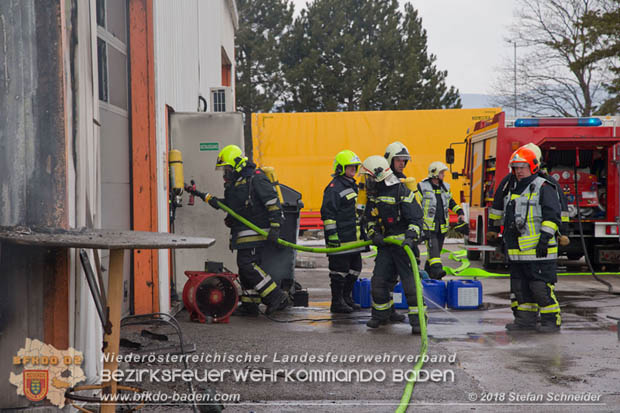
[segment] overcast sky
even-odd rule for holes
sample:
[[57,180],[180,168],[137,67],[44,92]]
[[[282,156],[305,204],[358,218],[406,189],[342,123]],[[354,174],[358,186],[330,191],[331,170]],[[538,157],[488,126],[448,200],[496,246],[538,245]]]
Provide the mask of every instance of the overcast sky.
[[[437,65],[440,70],[448,70],[448,85],[456,86],[462,94],[492,94],[492,83],[495,77],[495,70],[507,59],[512,59],[513,47],[504,40],[508,35],[508,28],[512,22],[515,0],[409,0],[418,11],[422,19],[423,27],[427,30],[429,51],[437,56]],[[296,8],[296,15],[310,0],[292,0]],[[402,6],[407,0],[399,0]]]

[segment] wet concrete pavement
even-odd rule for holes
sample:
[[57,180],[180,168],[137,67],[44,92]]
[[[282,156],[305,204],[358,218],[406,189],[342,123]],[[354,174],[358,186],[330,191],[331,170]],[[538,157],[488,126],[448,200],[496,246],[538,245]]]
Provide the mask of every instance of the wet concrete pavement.
[[[616,322],[606,316],[620,317],[620,296],[607,293],[605,287],[588,276],[560,277],[556,290],[562,308],[563,328],[559,335],[507,334],[504,326],[512,317],[507,298],[508,278],[483,279],[485,309],[472,311],[434,310],[429,311],[429,355],[436,357],[423,365],[423,369],[437,375],[436,380],[416,383],[409,411],[616,411],[620,408],[620,344]],[[230,376],[207,385],[222,393],[238,393],[241,402],[226,405],[226,412],[387,412],[395,410],[406,384],[398,379],[398,371],[410,369],[413,363],[397,359],[401,355],[418,355],[420,347],[420,336],[411,336],[408,324],[389,325],[370,331],[365,325],[370,311],[363,310],[350,316],[332,316],[329,312],[329,296],[327,260],[324,256],[301,253],[299,258],[314,262],[315,268],[296,269],[296,279],[310,292],[310,308],[295,308],[275,316],[276,322],[262,316],[255,319],[233,317],[229,324],[191,324],[185,311],[177,314],[187,341],[196,344],[198,355],[260,355],[260,361],[190,363],[190,369],[258,371],[258,382],[241,382]],[[375,376],[368,382],[361,382],[354,377],[329,378],[329,374],[341,370],[365,371]],[[316,361],[308,360],[286,361],[285,357],[306,355],[318,357],[355,356],[358,361],[340,360]],[[165,391],[186,391],[182,382],[173,384],[143,383],[143,387]],[[607,280],[620,292],[620,276],[606,276]],[[367,260],[361,277],[370,277],[373,260]],[[180,411],[180,407],[162,406],[147,411]],[[367,359],[371,356],[384,357],[379,361]],[[179,364],[158,367],[180,368]]]

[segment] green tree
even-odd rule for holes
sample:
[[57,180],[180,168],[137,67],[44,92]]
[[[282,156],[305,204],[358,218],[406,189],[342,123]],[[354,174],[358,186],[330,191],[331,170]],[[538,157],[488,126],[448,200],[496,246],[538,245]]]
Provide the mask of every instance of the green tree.
[[590,29],[590,35],[597,40],[600,45],[599,49],[591,53],[585,60],[590,62],[605,59],[610,59],[610,70],[613,75],[612,79],[604,85],[609,95],[597,110],[596,113],[602,115],[614,115],[620,113],[620,63],[619,59],[620,55],[620,0],[614,0],[599,9],[591,11],[584,16],[583,23],[586,27]]
[[246,153],[250,158],[252,153],[251,126],[251,114],[258,112],[267,112],[272,110],[278,101],[283,99],[286,86],[284,80],[280,58],[281,37],[292,27],[294,5],[287,0],[237,0],[239,19],[239,29],[236,34],[236,97],[237,109],[244,113],[244,129]]
[[385,109],[420,109],[460,107],[458,91],[445,85],[446,72],[438,71],[434,65],[435,57],[427,52],[426,35],[416,11],[407,3],[404,17],[398,10],[398,2],[394,0],[316,0],[296,18],[292,31],[285,36],[282,59],[289,88],[284,109],[298,111],[378,110]]
[[422,25],[422,21],[417,12],[411,4],[406,3],[404,17],[401,26],[401,40],[398,46],[402,53],[397,61],[397,71],[391,79],[392,84],[391,88],[399,99],[394,104],[394,109],[461,108],[461,103],[458,90],[452,86],[448,89],[446,83],[447,71],[440,71],[435,67],[436,56],[428,53],[426,31]]

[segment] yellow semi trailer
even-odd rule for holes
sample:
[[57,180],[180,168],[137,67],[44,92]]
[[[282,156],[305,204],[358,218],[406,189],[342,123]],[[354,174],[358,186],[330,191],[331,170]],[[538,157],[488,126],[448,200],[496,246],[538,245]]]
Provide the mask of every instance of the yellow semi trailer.
[[[491,119],[501,108],[485,108],[480,109],[465,109],[398,111],[294,113],[264,113],[252,115],[253,158],[258,165],[275,167],[280,181],[302,193],[304,206],[302,213],[302,228],[313,227],[309,222],[321,223],[316,220],[321,206],[323,190],[330,181],[335,154],[344,149],[352,149],[362,160],[371,155],[383,154],[388,144],[398,140],[405,144],[412,154],[412,160],[403,172],[419,181],[427,176],[427,168],[431,162],[444,159],[445,149],[478,121]],[[462,183],[448,178],[456,199],[462,188]],[[455,149],[457,157],[464,156],[464,145],[457,145]]]

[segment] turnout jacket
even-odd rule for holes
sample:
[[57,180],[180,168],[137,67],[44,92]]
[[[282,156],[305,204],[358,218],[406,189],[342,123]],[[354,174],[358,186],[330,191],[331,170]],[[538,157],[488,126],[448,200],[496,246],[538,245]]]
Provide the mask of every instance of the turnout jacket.
[[461,207],[454,200],[450,191],[450,185],[440,180],[439,185],[435,185],[429,177],[418,184],[418,195],[423,209],[425,230],[436,232],[446,233],[449,228],[449,209],[461,216],[464,214]]
[[401,183],[389,186],[386,186],[384,182],[377,183],[377,191],[375,195],[368,194],[368,203],[365,210],[366,233],[370,238],[376,232],[386,236],[396,236],[402,239],[406,237],[417,239],[420,237],[423,220],[423,215],[420,206],[415,198],[415,194],[407,188],[405,184]]
[[[272,227],[280,227],[282,216],[281,205],[277,193],[273,184],[261,169],[257,169],[255,164],[249,162],[240,172],[235,174],[235,180],[225,183],[224,201],[232,210],[267,232]],[[260,245],[266,238],[260,235],[232,217],[227,215],[225,223],[231,228],[231,245],[233,249],[253,248]]]
[[[568,200],[562,188],[557,180],[555,180],[551,175],[539,170],[538,175],[548,181],[554,188],[557,193],[560,202],[561,214],[561,218],[560,233],[567,234],[569,229],[568,225],[570,221],[568,209]],[[496,195],[494,199],[498,196],[503,197],[508,188],[515,185],[516,181],[514,174],[510,173],[503,178],[498,187]],[[496,225],[499,229],[500,224]]]
[[343,243],[346,242],[356,241],[360,239],[360,232],[355,208],[358,192],[358,187],[354,179],[339,175],[334,177],[324,190],[321,211],[321,218],[324,222],[325,240],[338,240]]
[[[545,179],[536,174],[519,181],[508,178],[506,184],[500,187],[494,198],[492,207],[489,211],[490,229],[497,231],[500,225],[504,225],[504,240],[510,261],[530,261],[551,260],[557,258],[557,245],[555,235],[561,222],[561,205],[555,187]],[[536,258],[535,249],[542,232],[546,232],[550,236],[548,256],[543,258]]]

